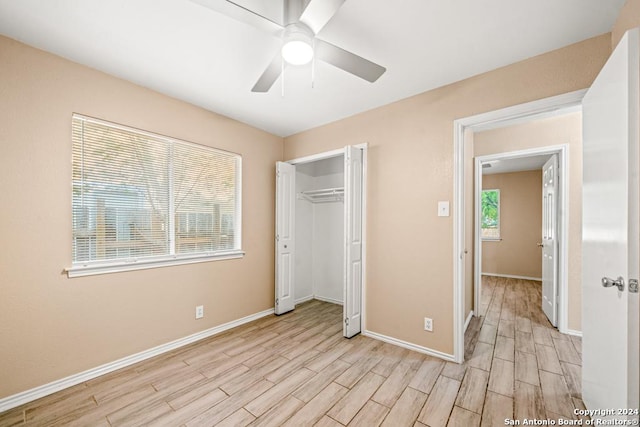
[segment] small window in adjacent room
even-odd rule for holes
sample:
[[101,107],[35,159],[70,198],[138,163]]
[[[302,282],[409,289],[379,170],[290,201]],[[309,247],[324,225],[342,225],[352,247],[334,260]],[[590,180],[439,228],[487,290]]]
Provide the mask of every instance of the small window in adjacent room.
[[481,238],[484,240],[500,240],[500,189],[491,189],[489,190],[483,190],[481,194]]
[[73,267],[66,270],[70,277],[83,275],[238,257],[243,255],[240,247],[241,165],[240,155],[74,114],[72,120],[72,253]]

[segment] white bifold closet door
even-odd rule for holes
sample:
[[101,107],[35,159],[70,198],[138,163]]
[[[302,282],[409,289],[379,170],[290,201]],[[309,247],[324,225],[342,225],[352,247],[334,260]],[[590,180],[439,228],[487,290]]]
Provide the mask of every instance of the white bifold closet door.
[[277,162],[276,167],[276,252],[275,279],[275,314],[282,314],[295,309],[295,296],[294,291],[295,275],[295,183],[296,169],[294,165],[282,162]]
[[[344,190],[344,224],[345,228],[344,249],[344,320],[343,335],[349,338],[361,332],[362,324],[363,249],[362,237],[363,231],[363,150],[352,146],[346,146],[344,156],[345,167]],[[296,192],[295,179],[296,169],[295,165],[278,161],[276,184],[276,245],[275,314],[282,314],[295,309],[294,285],[295,281],[295,210]]]
[[363,198],[363,155],[362,150],[348,145],[345,149],[345,217],[345,258],[344,315],[343,335],[349,338],[361,332],[362,300],[362,278],[363,274],[362,255],[362,220],[363,214],[362,210]]

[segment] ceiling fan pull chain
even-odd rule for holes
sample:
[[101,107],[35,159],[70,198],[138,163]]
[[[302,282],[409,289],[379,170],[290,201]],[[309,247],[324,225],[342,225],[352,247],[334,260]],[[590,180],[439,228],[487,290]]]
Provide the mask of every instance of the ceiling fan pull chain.
[[315,36],[312,40],[312,49],[314,53],[312,57],[311,72],[311,87],[313,90],[315,83],[315,65],[316,61],[315,48]]

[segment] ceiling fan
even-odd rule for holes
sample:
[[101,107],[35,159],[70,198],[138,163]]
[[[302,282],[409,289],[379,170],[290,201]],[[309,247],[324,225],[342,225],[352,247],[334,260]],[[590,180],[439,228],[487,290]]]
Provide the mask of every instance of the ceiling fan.
[[386,68],[316,37],[319,32],[329,21],[343,4],[345,0],[283,0],[283,7],[282,20],[278,22],[254,12],[232,1],[226,0],[191,0],[194,2],[260,29],[282,40],[282,50],[276,53],[272,60],[253,87],[251,92],[267,92],[282,72],[283,61],[293,66],[308,64],[314,57],[370,82],[374,82],[385,72]]

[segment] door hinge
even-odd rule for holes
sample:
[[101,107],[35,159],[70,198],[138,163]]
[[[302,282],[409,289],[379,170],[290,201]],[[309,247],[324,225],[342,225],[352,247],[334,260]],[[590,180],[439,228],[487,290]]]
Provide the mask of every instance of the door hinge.
[[276,241],[279,241],[279,234],[276,234]]
[[345,322],[346,326],[349,326],[349,318],[345,318]]
[[280,299],[276,298],[275,303],[276,306],[280,305],[279,304],[279,300]]
[[638,280],[636,279],[630,279],[629,282],[628,288],[630,293],[638,293]]

